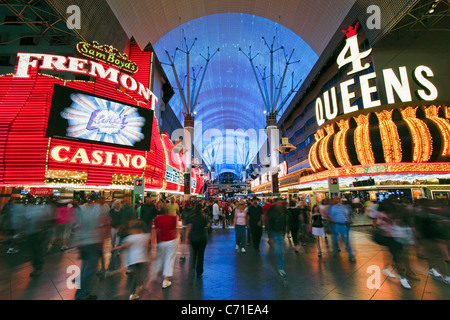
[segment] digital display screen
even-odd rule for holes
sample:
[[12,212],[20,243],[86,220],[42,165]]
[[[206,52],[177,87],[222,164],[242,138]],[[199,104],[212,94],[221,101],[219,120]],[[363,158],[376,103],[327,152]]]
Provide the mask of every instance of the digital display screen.
[[153,110],[130,105],[74,89],[59,85],[55,85],[53,94],[51,108],[47,128],[46,136],[51,137],[74,140],[84,142],[104,144],[119,147],[126,147],[149,152],[151,139],[153,119]]

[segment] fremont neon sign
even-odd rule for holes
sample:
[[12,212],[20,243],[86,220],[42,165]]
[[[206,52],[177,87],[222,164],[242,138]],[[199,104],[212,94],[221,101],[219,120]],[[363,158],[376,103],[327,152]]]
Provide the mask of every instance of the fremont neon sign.
[[[355,26],[351,26],[348,30],[343,30],[347,37],[345,46],[338,56],[337,62],[339,69],[348,64],[352,64],[352,69],[346,75],[351,75],[363,71],[370,67],[369,63],[362,65],[361,60],[371,55],[372,49],[360,53],[357,37],[357,29],[359,22]],[[384,81],[384,85],[388,104],[396,103],[394,92],[395,91],[401,102],[412,102],[412,96],[408,76],[408,69],[404,66],[400,66],[399,71],[400,79],[398,79],[392,68],[382,70]],[[336,86],[324,92],[323,96],[317,98],[315,103],[316,119],[319,126],[330,120],[334,119],[338,116],[339,110]],[[429,79],[434,76],[433,72],[428,66],[420,65],[413,70],[414,81],[423,88],[416,91],[417,95],[421,100],[428,101],[436,100],[438,96],[438,91],[436,87]],[[372,100],[372,94],[377,92],[379,88],[370,85],[370,80],[376,79],[376,72],[362,75],[359,78],[363,107],[365,109],[381,106],[381,100]],[[345,115],[359,110],[358,105],[351,105],[351,99],[355,98],[355,92],[351,92],[349,87],[355,85],[355,79],[350,79],[339,84],[342,101],[342,110]]]
[[71,151],[71,147],[67,146],[56,146],[51,149],[49,154],[51,159],[58,162],[64,162],[76,164],[80,164],[104,166],[119,167],[141,169],[145,168],[147,164],[145,157],[140,155],[134,155],[97,150],[93,150],[89,156],[85,148],[78,148],[75,152]]
[[[73,57],[68,57],[57,55],[34,53],[17,53],[18,61],[14,78],[30,78],[30,70],[34,69],[73,73],[87,75],[109,81],[114,85],[120,85],[131,92],[135,92],[145,100],[149,102],[153,109],[159,99],[154,95],[150,89],[145,87],[142,83],[137,81],[130,75],[122,72],[118,69],[114,67],[107,67],[105,70],[105,65],[101,63],[85,59]],[[39,66],[37,62],[41,62]]]

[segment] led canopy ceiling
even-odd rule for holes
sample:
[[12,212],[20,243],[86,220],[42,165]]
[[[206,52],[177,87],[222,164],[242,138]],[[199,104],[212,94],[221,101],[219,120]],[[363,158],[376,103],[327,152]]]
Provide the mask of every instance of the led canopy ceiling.
[[[209,47],[210,51],[220,50],[209,63],[194,110],[195,124],[194,145],[209,168],[214,167],[217,175],[222,172],[233,171],[240,176],[241,170],[236,169],[256,162],[255,157],[267,138],[264,132],[267,111],[251,64],[246,56],[239,49],[248,54],[251,50],[256,73],[263,88],[267,93],[270,89],[270,51],[267,44],[273,44],[273,49],[284,48],[274,52],[273,59],[274,90],[278,90],[284,72],[287,56],[292,55],[293,59],[301,62],[290,65],[285,77],[279,101],[284,103],[278,116],[282,115],[294,95],[287,96],[293,87],[305,79],[319,57],[304,40],[287,28],[271,20],[253,15],[238,13],[220,13],[206,16],[192,20],[174,29],[161,38],[153,46],[161,63],[169,63],[167,53],[173,58],[181,85],[186,93],[187,87],[187,70],[186,55],[179,50],[193,45],[190,52],[191,88],[194,81],[193,76],[199,75],[195,85],[199,85]],[[171,106],[181,123],[184,123],[183,105],[179,92],[169,101]],[[178,91],[178,87],[171,66],[162,64],[173,87]]]

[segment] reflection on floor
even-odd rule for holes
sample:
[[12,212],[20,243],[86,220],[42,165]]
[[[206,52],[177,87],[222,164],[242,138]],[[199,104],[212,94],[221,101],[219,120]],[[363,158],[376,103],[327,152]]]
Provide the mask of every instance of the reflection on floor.
[[[318,252],[314,242],[307,242],[296,254],[290,238],[286,238],[285,264],[286,278],[280,277],[277,271],[277,257],[276,250],[268,245],[266,233],[264,233],[259,254],[249,245],[246,253],[235,252],[235,232],[234,228],[213,230],[205,253],[204,274],[202,279],[195,278],[189,268],[189,248],[186,249],[186,261],[181,261],[183,246],[178,247],[171,287],[162,290],[162,276],[152,282],[141,294],[141,300],[323,300],[446,300],[450,298],[449,286],[428,276],[428,263],[420,253],[420,249],[410,248],[411,263],[418,279],[410,282],[412,288],[408,290],[403,288],[398,279],[392,279],[381,273],[377,279],[377,273],[390,259],[389,251],[370,241],[370,227],[354,227],[351,232],[351,240],[356,256],[356,262],[349,262],[344,245],[340,246],[343,251],[334,257],[331,252],[331,238],[322,239],[322,257],[318,258]],[[45,260],[44,271],[39,277],[28,277],[32,269],[29,261],[30,255],[25,248],[19,248],[19,253],[6,255],[6,249],[3,248],[0,258],[0,300],[73,300],[75,291],[67,287],[67,279],[73,274],[67,270],[72,265],[81,266],[77,249],[73,248],[63,252],[58,250],[47,255]],[[96,276],[93,293],[101,300],[126,300],[129,296],[126,269],[122,269],[121,273],[105,279]],[[105,244],[106,265],[109,265],[111,257],[109,243]],[[154,245],[149,255],[153,258],[156,254]]]

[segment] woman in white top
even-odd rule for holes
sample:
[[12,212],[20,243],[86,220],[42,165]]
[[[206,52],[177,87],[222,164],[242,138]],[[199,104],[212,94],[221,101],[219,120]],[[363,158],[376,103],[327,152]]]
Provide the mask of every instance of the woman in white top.
[[246,252],[245,247],[246,231],[246,227],[248,223],[247,211],[245,207],[245,202],[240,202],[237,206],[235,211],[234,222],[236,233],[236,250],[242,250],[240,251],[244,253]]

